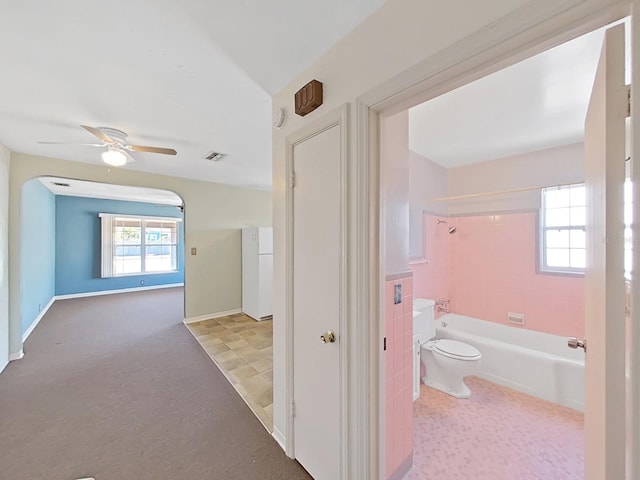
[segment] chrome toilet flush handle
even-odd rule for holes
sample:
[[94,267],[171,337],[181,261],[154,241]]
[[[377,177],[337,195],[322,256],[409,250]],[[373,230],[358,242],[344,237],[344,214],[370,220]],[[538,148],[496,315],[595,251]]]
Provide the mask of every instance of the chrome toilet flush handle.
[[444,321],[442,321],[441,324],[442,327],[446,328],[448,325],[448,323]]

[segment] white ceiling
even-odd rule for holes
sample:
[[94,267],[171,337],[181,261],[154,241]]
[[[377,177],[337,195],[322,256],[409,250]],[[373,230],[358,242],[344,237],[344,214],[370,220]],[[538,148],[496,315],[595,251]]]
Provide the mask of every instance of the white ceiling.
[[177,206],[181,206],[183,203],[182,199],[176,194],[170,191],[150,188],[116,185],[72,179],[47,176],[49,177],[39,177],[38,180],[47,188],[56,195],[119,200],[150,203],[155,204]]
[[409,142],[411,150],[447,168],[461,166],[582,141],[583,137],[584,121],[603,38],[603,30],[598,30],[457,89],[409,110]]
[[[265,189],[271,188],[271,95],[279,90],[385,1],[381,0],[270,0],[210,0],[154,1],[150,0],[101,2],[82,0],[55,2],[24,0],[0,4],[0,142],[13,151],[83,162],[101,164],[99,148],[62,145],[39,145],[38,141],[93,143],[94,138],[78,126],[82,124],[117,128],[129,133],[129,143],[175,148],[179,154],[175,157],[144,153],[135,154],[136,162],[123,168]],[[201,157],[213,150],[228,154],[222,161],[213,163]]]

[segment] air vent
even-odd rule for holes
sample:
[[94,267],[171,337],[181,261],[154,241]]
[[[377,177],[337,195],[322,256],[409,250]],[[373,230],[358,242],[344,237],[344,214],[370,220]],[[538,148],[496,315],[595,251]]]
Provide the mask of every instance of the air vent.
[[205,159],[216,162],[222,159],[225,155],[225,154],[218,152],[212,151],[205,155]]
[[60,187],[70,187],[70,185],[69,183],[57,182],[53,182],[52,181],[53,185]]

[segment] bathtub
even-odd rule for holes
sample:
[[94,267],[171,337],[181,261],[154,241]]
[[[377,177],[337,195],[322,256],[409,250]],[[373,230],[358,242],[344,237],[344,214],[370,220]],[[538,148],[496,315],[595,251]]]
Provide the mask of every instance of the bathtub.
[[554,403],[584,412],[584,351],[568,349],[566,337],[538,332],[482,320],[457,314],[449,313],[436,319],[436,337],[462,341],[475,346],[482,354],[479,377]]

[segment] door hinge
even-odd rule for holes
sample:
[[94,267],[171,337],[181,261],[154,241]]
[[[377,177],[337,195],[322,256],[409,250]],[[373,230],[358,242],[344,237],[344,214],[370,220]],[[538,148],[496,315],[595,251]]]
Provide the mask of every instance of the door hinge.
[[295,402],[293,401],[291,401],[291,413],[293,418],[295,418],[296,414]]
[[383,342],[383,351],[386,351],[387,349],[387,339],[388,338],[384,337]]
[[631,85],[626,85],[627,110],[626,117],[630,117],[631,115]]
[[296,184],[296,175],[294,171],[291,172],[290,181],[290,186],[291,188],[295,188]]

